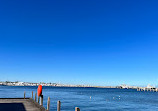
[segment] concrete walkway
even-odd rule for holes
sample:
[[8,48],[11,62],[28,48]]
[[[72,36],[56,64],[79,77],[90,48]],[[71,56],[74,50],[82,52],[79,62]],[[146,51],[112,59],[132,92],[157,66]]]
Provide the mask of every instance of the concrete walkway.
[[36,102],[32,99],[30,98],[25,98],[27,99],[21,98],[0,98],[0,111],[46,111],[46,109],[42,106],[41,106]]

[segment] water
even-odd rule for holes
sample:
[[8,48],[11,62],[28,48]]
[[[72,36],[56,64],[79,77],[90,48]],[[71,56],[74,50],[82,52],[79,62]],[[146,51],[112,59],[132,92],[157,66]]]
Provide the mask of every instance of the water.
[[[118,89],[88,88],[80,88],[60,87],[43,87],[44,103],[44,107],[46,107],[47,99],[48,95],[51,99],[51,105],[50,103],[51,109],[51,111],[56,111],[57,101],[60,100],[61,102],[61,111],[74,111],[75,107],[79,107],[82,111],[154,111],[158,110],[158,92],[137,92],[136,90],[132,89]],[[26,97],[31,97],[32,93],[30,92],[35,91],[33,92],[37,91],[37,87],[33,86],[0,86],[0,98],[11,97],[11,98],[16,97],[23,97],[24,95],[24,90],[26,93]]]

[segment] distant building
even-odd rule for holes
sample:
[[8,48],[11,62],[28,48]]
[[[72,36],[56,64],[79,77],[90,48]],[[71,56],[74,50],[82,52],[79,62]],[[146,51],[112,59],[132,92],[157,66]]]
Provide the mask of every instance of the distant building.
[[127,88],[128,90],[129,86],[125,84],[123,84],[119,86],[124,89]]
[[148,88],[156,88],[148,84],[147,87]]

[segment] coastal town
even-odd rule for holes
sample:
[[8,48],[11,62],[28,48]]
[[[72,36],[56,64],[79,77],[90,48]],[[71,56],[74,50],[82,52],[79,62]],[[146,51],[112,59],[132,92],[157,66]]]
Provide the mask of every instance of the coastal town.
[[85,85],[78,85],[66,84],[54,83],[48,82],[50,83],[40,82],[38,83],[28,82],[14,81],[16,82],[10,81],[1,81],[0,84],[2,86],[36,86],[40,85],[45,86],[49,86],[64,87],[91,87],[106,88],[121,88],[121,86],[99,86]]
[[40,85],[45,86],[53,86],[66,87],[92,87],[89,85],[69,85],[65,84],[53,83],[49,82],[51,83],[38,82],[40,83],[27,82],[23,82],[17,81],[14,82],[10,81],[6,81],[2,82],[1,80],[0,85],[3,86],[36,86]]
[[128,89],[145,89],[143,88],[148,89],[155,89],[157,88],[148,84],[146,87],[132,86],[124,84],[123,84],[116,86],[99,86],[85,85],[71,85],[73,84],[69,85],[71,84],[65,84],[53,83],[49,82],[51,83],[39,82],[40,83],[27,82],[14,81],[16,82],[9,81],[6,81],[2,82],[1,80],[0,85],[1,86],[36,86],[40,85],[45,86],[49,86],[64,87],[90,87],[105,88],[113,88]]

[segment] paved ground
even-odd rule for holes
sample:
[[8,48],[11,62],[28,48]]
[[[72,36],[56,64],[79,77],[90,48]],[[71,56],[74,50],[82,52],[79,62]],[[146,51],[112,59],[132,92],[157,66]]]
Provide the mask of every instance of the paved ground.
[[35,102],[31,99],[13,98],[15,99],[7,98],[0,98],[0,111],[45,111],[44,107],[42,107],[37,103]]

